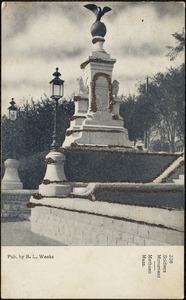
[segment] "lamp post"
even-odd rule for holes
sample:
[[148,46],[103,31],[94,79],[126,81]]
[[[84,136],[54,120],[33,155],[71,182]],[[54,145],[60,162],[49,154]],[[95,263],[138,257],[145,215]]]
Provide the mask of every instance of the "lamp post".
[[[13,154],[13,157],[9,159],[6,160],[4,164],[5,166],[5,171],[4,176],[2,180],[2,186],[1,184],[2,190],[7,190],[22,189],[23,187],[23,185],[21,181],[20,180],[18,173],[19,161],[16,160]],[[10,103],[11,104],[8,108],[9,112],[9,119],[11,122],[15,122],[17,119],[17,107],[13,97]],[[13,151],[14,149],[14,145],[11,147]],[[12,124],[11,123],[12,126],[11,127],[14,125]]]
[[51,87],[51,97],[54,101],[54,127],[53,134],[52,138],[51,151],[57,151],[59,147],[58,141],[57,122],[58,107],[58,103],[59,99],[63,97],[64,91],[64,81],[58,77],[62,76],[61,75],[58,71],[58,68],[56,68],[56,71],[52,75],[56,77],[54,79],[50,81]]
[[[146,126],[144,134],[144,147],[147,151],[149,145],[147,144],[149,144],[148,141],[148,133],[149,135],[148,128],[148,121],[146,121],[145,128]],[[149,76],[147,76],[146,79],[146,101],[148,107],[149,101]]]
[[18,115],[17,111],[17,107],[15,102],[13,97],[10,103],[11,104],[8,108],[9,114],[8,112],[9,119],[11,123],[10,126],[11,124],[11,143],[12,141],[11,149],[11,153],[12,151],[11,155],[12,157],[10,158],[14,159],[15,157],[14,143],[13,138],[13,124],[17,119],[17,115]]
[[59,99],[63,97],[64,89],[64,81],[58,77],[62,76],[61,75],[56,67],[56,71],[53,73],[54,79],[50,80],[51,88],[51,97],[54,101],[54,128],[52,137],[52,141],[51,148],[49,153],[45,159],[47,166],[46,173],[42,183],[39,187],[39,193],[43,196],[60,196],[64,197],[68,196],[71,191],[71,186],[67,182],[67,180],[64,171],[65,155],[59,151],[58,135],[57,128],[57,123],[58,103]]
[[14,100],[14,99],[13,97],[10,103],[12,105],[8,107],[9,113],[9,119],[12,121],[16,121],[17,117],[17,108],[16,104]]

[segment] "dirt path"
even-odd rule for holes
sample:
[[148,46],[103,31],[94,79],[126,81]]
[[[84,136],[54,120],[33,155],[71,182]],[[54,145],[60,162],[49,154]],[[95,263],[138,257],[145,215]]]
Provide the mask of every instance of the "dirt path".
[[14,222],[2,222],[1,225],[1,246],[63,246],[65,245],[61,243],[56,241],[34,233],[30,231],[30,221],[16,221]]

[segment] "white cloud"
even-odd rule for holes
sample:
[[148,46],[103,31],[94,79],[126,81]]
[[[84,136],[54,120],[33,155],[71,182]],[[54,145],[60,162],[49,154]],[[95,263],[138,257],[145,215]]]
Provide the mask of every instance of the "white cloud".
[[[80,64],[86,60],[92,48],[90,30],[90,26],[95,20],[95,16],[83,7],[84,2],[54,2],[32,2],[25,8],[22,2],[9,7],[9,18],[4,15],[3,28],[3,90],[2,95],[5,102],[1,103],[3,112],[13,96],[18,101],[24,97],[33,96],[37,99],[45,93],[49,94],[49,82],[56,67],[59,67],[62,77],[65,81],[65,93],[70,96],[76,87],[76,78],[81,76]],[[107,27],[106,41],[104,47],[106,51],[110,53],[112,57],[117,59],[114,69],[113,78],[118,78],[120,82],[120,92],[128,93],[134,91],[137,81],[143,81],[147,75],[152,76],[159,71],[163,72],[172,64],[175,66],[183,62],[183,58],[179,58],[175,61],[170,63],[169,59],[164,55],[168,52],[165,47],[169,45],[175,46],[175,41],[171,34],[172,33],[181,31],[184,24],[184,16],[175,10],[174,14],[168,11],[161,18],[157,8],[158,3],[128,2],[97,2],[97,6],[112,6],[112,11],[105,15],[103,20]]]
[[42,58],[42,52],[46,50],[49,47],[53,47],[54,55],[55,57],[55,48],[61,48],[61,53],[71,51],[77,49],[78,47],[82,47],[82,45],[87,38],[83,30],[80,36],[77,26],[71,22],[67,17],[63,16],[59,16],[51,15],[48,11],[48,14],[44,16],[38,17],[34,20],[34,23],[30,23],[28,28],[26,32],[21,32],[13,37],[8,42],[4,44],[4,51],[7,51],[16,55],[20,55],[28,57],[28,55],[32,56],[32,52],[33,54],[37,53],[38,56]]

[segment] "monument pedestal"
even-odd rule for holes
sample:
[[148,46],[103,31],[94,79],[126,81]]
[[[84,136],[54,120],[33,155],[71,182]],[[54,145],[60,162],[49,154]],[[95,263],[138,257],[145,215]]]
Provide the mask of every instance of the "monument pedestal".
[[[117,146],[132,147],[133,143],[129,141],[127,129],[124,128],[124,122],[121,116],[119,116],[119,107],[120,101],[116,94],[114,95],[112,79],[112,74],[113,66],[116,60],[111,58],[109,54],[103,49],[103,39],[101,42],[97,36],[98,43],[97,41],[94,45],[95,49],[86,61],[81,64],[81,68],[83,69],[83,80],[85,88],[89,91],[88,96],[88,105],[83,107],[83,117],[82,114],[82,110],[80,113],[80,104],[72,119],[71,127],[67,130],[66,137],[63,147],[68,147],[72,144],[85,145],[92,145],[109,146],[107,145]],[[81,96],[79,97],[81,101],[82,102]],[[74,116],[75,122],[73,119]]]

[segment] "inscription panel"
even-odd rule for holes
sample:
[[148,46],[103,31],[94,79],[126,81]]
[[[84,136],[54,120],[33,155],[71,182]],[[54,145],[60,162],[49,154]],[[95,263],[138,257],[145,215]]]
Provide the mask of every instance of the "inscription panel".
[[95,83],[95,90],[96,102],[97,110],[100,111],[108,111],[109,105],[109,88],[108,81],[105,77],[101,76],[99,76]]

